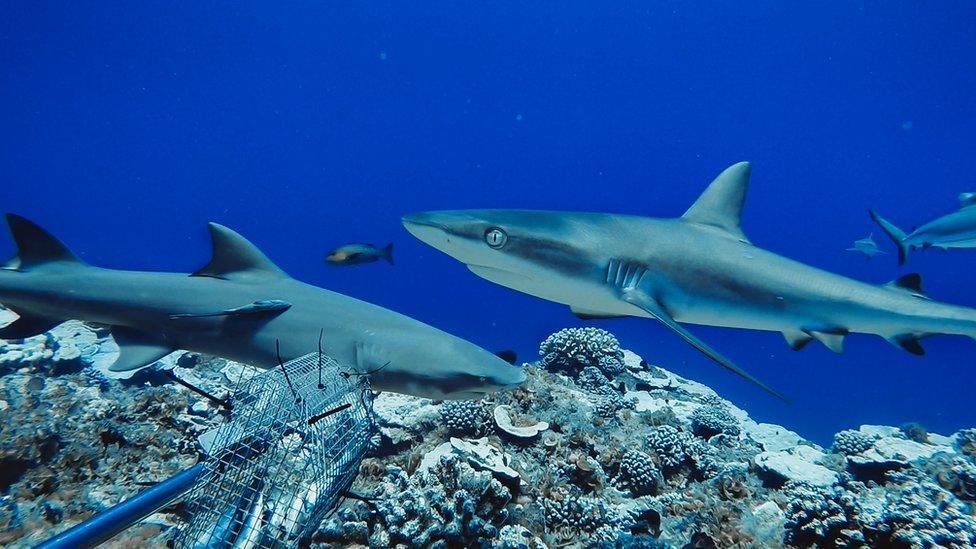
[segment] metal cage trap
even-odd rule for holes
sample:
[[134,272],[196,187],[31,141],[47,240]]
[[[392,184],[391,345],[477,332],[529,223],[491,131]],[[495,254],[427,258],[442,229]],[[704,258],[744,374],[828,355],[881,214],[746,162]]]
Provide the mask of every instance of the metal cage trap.
[[199,437],[207,459],[38,544],[34,549],[70,549],[94,547],[180,498],[185,504],[186,525],[177,532],[172,545],[177,548],[265,548],[292,547],[309,538],[354,480],[375,428],[372,418],[372,398],[367,375],[345,372],[338,363],[318,351],[290,361],[241,382],[228,401],[219,399],[183,381],[175,380],[231,411],[231,421]]
[[343,372],[336,361],[317,353],[311,353],[242,382],[231,398],[232,421],[201,437],[201,444],[209,451],[202,476],[184,499],[187,522],[174,539],[174,547],[290,547],[309,537],[354,479],[374,429],[371,417],[372,396],[365,378]]

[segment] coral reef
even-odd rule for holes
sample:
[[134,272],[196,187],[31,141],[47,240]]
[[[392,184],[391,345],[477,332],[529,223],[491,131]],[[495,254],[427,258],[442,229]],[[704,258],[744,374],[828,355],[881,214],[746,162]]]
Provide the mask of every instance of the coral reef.
[[576,373],[588,366],[597,368],[608,377],[612,377],[622,372],[624,368],[622,361],[623,355],[617,339],[609,331],[590,327],[586,328],[569,328],[558,331],[544,340],[540,346],[541,367],[552,370]]
[[[604,330],[569,328],[544,340],[538,364],[526,366],[528,380],[521,388],[477,401],[445,402],[386,393],[376,396],[374,410],[378,433],[350,491],[359,497],[346,499],[318,528],[310,546],[542,548],[570,546],[589,547],[968,547],[976,544],[976,429],[965,429],[948,438],[907,424],[903,428],[867,425],[837,433],[829,451],[780,426],[761,423],[705,386],[643,361]],[[195,393],[148,374],[124,383],[99,377],[91,365],[114,351],[106,333],[73,322],[36,338],[0,344],[0,545],[25,548],[138,491],[141,483],[156,481],[197,462],[197,435],[224,420],[224,415]],[[176,354],[163,361],[179,375],[219,396],[255,370],[219,359]],[[120,546],[163,546],[177,520],[172,507],[116,538]]]

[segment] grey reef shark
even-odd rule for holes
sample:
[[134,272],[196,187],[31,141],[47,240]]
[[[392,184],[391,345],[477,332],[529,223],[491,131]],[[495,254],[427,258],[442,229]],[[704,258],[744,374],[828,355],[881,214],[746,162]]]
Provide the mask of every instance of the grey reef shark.
[[478,398],[489,392],[515,387],[525,381],[524,371],[476,345],[396,312],[295,280],[272,263],[258,248],[229,228],[211,222],[212,260],[193,274],[126,271],[99,268],[85,264],[49,233],[23,217],[10,214],[6,217],[19,252],[0,268],[0,301],[20,316],[0,331],[0,339],[18,339],[39,334],[70,318],[109,326],[121,354],[107,369],[118,374],[137,370],[180,348],[268,368],[278,365],[277,345],[284,361],[315,351],[322,336],[323,352],[360,374],[369,374],[373,388],[438,399]]
[[865,255],[867,259],[871,259],[878,254],[884,254],[888,253],[879,249],[873,238],[873,232],[866,237],[855,241],[851,247],[846,249],[846,251],[859,252]]
[[919,276],[913,273],[885,285],[872,285],[827,272],[769,252],[752,244],[741,229],[740,218],[752,169],[744,161],[725,169],[680,218],[663,219],[601,213],[511,210],[471,210],[426,212],[405,216],[402,220],[408,231],[426,243],[463,262],[474,274],[509,288],[569,306],[581,319],[632,316],[655,318],[714,361],[773,394],[781,396],[687,330],[681,323],[775,331],[782,332],[791,349],[798,350],[814,339],[836,352],[842,352],[844,339],[850,333],[876,334],[914,355],[924,354],[919,339],[936,334],[954,334],[976,337],[976,310],[937,302],[923,295]]
[[870,216],[894,242],[898,249],[899,264],[904,264],[907,260],[909,252],[913,249],[934,247],[946,250],[952,248],[976,248],[976,192],[966,192],[959,195],[960,209],[929,222],[915,229],[911,233],[907,234],[896,226],[883,218],[873,210],[869,210]]

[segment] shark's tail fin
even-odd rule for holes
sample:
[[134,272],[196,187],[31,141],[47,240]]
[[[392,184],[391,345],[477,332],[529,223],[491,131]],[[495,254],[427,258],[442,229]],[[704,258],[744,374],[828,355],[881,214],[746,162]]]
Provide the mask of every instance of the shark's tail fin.
[[884,232],[896,245],[898,249],[898,253],[899,265],[903,265],[907,260],[910,248],[905,242],[907,235],[903,231],[893,224],[883,218],[873,210],[869,209],[869,214],[874,221],[879,225]]
[[383,259],[387,261],[390,265],[394,265],[393,254],[393,243],[391,242],[384,247],[381,251],[382,253],[381,255]]

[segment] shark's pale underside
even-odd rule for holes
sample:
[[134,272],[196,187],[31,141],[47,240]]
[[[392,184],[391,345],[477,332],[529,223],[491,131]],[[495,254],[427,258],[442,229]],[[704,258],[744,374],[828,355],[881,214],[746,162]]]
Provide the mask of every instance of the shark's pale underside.
[[918,339],[935,334],[956,334],[976,337],[976,310],[932,301],[921,292],[919,275],[908,275],[885,285],[863,283],[788,259],[753,245],[740,228],[740,216],[750,176],[749,163],[734,164],[719,175],[681,218],[663,219],[599,213],[508,210],[472,210],[424,212],[403,217],[404,226],[419,239],[465,263],[472,272],[491,281],[545,299],[569,305],[576,314],[586,319],[631,316],[654,317],[716,362],[776,394],[678,323],[779,331],[796,351],[814,339],[839,353],[849,332],[877,334],[912,354],[924,353]]
[[276,346],[280,344],[280,357],[286,361],[316,350],[321,334],[324,353],[362,373],[369,372],[373,388],[435,398],[478,398],[486,393],[516,386],[525,379],[524,372],[476,345],[396,312],[301,282],[286,275],[256,247],[234,231],[215,223],[209,226],[214,253],[211,262],[193,274],[123,271],[97,268],[83,263],[53,236],[25,218],[8,214],[7,219],[19,253],[0,268],[0,301],[20,315],[18,319],[0,330],[0,338],[11,339],[37,335],[70,318],[108,325],[121,351],[118,360],[108,368],[115,373],[139,369],[180,348],[266,367],[277,365]]
[[952,248],[976,248],[976,192],[966,192],[959,195],[960,209],[935,219],[915,229],[907,234],[896,226],[879,215],[873,210],[869,210],[870,216],[878,224],[897,246],[899,254],[899,264],[905,264],[911,249],[935,247],[945,250]]

